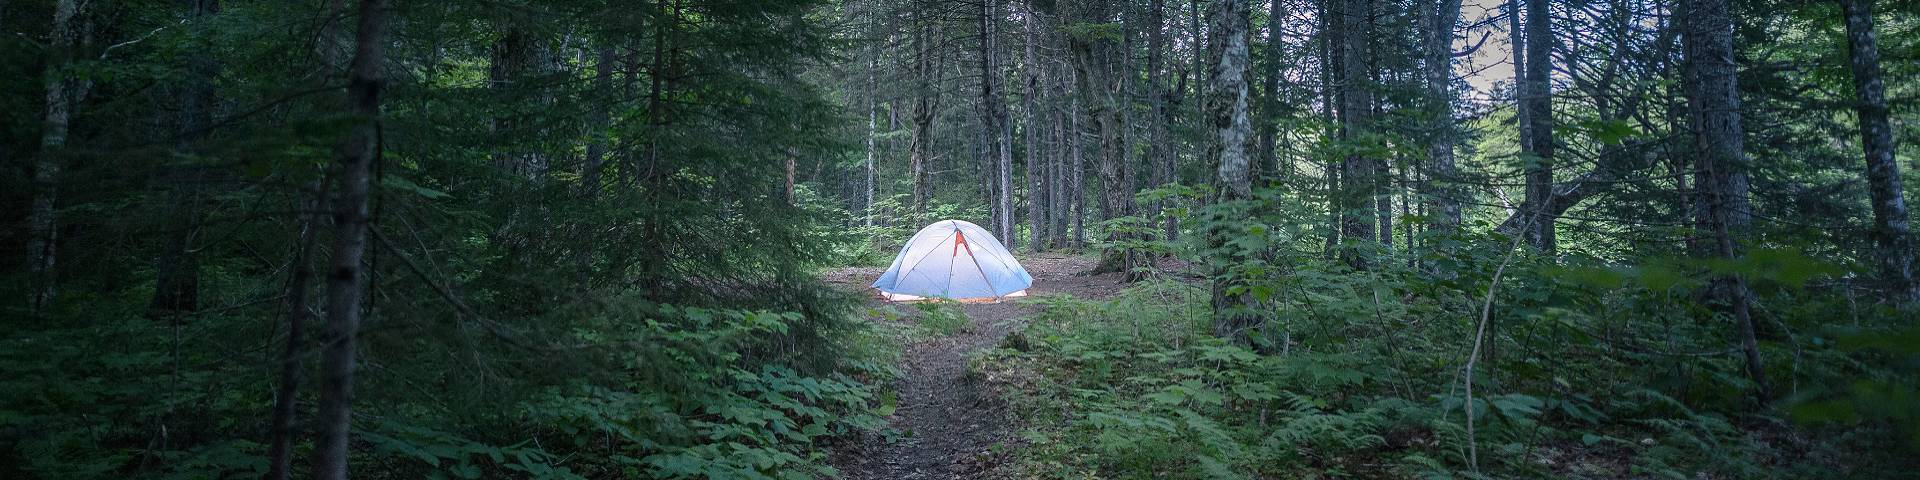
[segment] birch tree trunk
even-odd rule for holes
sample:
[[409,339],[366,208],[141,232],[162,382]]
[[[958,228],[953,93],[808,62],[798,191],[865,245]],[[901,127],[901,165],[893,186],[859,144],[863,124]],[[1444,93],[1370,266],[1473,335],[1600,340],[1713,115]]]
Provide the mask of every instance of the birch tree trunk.
[[1894,158],[1895,149],[1875,35],[1871,0],[1841,0],[1848,40],[1848,55],[1856,99],[1855,107],[1862,139],[1870,197],[1874,219],[1874,234],[1879,250],[1875,256],[1880,262],[1882,274],[1898,302],[1906,304],[1920,303],[1920,285],[1914,278],[1915,241],[1910,230],[1899,167]]
[[319,480],[346,480],[356,357],[356,346],[363,296],[362,258],[366,246],[369,226],[368,201],[372,168],[380,155],[379,120],[382,77],[389,11],[385,0],[361,0],[354,54],[349,74],[346,110],[355,122],[342,142],[339,153],[339,194],[334,207],[334,234],[328,278],[328,309],[327,340],[322,359],[322,377],[312,478]]
[[[1252,198],[1251,169],[1245,148],[1252,129],[1249,117],[1249,56],[1248,35],[1250,11],[1249,0],[1218,0],[1213,4],[1211,36],[1214,56],[1209,75],[1208,127],[1215,140],[1209,143],[1209,155],[1216,166],[1214,197],[1215,203],[1230,204]],[[1243,291],[1236,292],[1237,283],[1228,266],[1241,263],[1241,259],[1227,243],[1239,218],[1211,218],[1208,229],[1208,244],[1215,257],[1211,262],[1213,322],[1214,335],[1245,344],[1250,343],[1250,335],[1260,322],[1251,296]]]

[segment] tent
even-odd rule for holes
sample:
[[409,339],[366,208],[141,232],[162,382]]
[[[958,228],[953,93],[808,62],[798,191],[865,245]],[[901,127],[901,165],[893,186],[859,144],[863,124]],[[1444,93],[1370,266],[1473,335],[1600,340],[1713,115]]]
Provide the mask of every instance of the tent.
[[962,300],[992,300],[1026,295],[1025,291],[1032,283],[1031,276],[996,238],[977,225],[961,220],[942,220],[920,230],[903,247],[889,268],[872,286],[888,301],[913,301],[932,297]]

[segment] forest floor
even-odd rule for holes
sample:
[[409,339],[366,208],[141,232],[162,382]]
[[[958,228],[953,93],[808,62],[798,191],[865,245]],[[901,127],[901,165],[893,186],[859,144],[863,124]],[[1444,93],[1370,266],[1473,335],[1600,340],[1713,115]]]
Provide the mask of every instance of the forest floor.
[[[966,328],[951,336],[919,337],[904,347],[899,367],[903,376],[896,381],[897,408],[889,421],[889,431],[866,436],[839,452],[833,462],[847,479],[903,479],[1006,478],[1002,466],[1005,454],[1020,442],[1016,425],[995,387],[996,382],[968,368],[972,354],[998,346],[1009,333],[1017,330],[1022,319],[1039,308],[1023,299],[993,304],[962,304],[969,322]],[[1019,260],[1035,280],[1027,292],[1034,297],[1068,294],[1081,298],[1107,298],[1123,288],[1120,274],[1083,275],[1095,266],[1096,258],[1053,253],[1023,255]],[[880,267],[849,267],[827,273],[823,279],[836,286],[861,292],[885,270]],[[901,304],[898,318],[871,318],[875,321],[913,322],[918,310]],[[871,305],[877,309],[886,309],[886,304],[875,296]]]

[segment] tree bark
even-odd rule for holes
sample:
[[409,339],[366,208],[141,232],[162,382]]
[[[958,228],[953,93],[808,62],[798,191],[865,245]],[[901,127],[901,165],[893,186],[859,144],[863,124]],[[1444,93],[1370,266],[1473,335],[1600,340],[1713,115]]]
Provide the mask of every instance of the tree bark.
[[1522,210],[1531,220],[1522,224],[1529,244],[1550,256],[1556,249],[1555,218],[1545,212],[1552,196],[1554,168],[1554,138],[1552,132],[1551,92],[1552,46],[1554,42],[1548,0],[1526,0],[1524,80],[1521,84],[1520,107],[1525,113],[1522,146],[1525,180],[1525,198]]
[[327,195],[327,181],[323,179],[312,183],[308,190],[310,197],[298,202],[297,208],[300,212],[298,242],[292,258],[292,267],[285,293],[284,308],[288,330],[286,343],[280,357],[281,371],[271,418],[269,446],[269,472],[263,477],[267,480],[287,480],[292,474],[292,456],[298,400],[297,395],[302,376],[302,352],[306,345],[306,325],[311,316],[308,299],[312,270],[311,255],[317,235],[324,217],[320,213]]
[[56,293],[54,266],[57,260],[58,222],[57,202],[63,164],[60,158],[67,142],[71,113],[78,88],[67,76],[77,41],[77,31],[72,24],[78,8],[76,0],[58,0],[55,5],[45,85],[44,114],[39,150],[35,157],[32,181],[33,197],[28,215],[27,265],[32,289],[29,301],[29,311],[37,315],[51,302]]
[[[167,183],[166,241],[156,263],[155,290],[149,303],[148,314],[156,318],[194,311],[198,305],[199,263],[193,247],[201,222],[201,177],[198,166],[188,165],[181,171],[162,176]],[[182,89],[177,148],[182,152],[195,152],[205,137],[211,108],[215,102],[213,87],[215,64],[206,52],[195,51],[187,55],[185,69],[187,73]],[[219,11],[218,0],[191,0],[188,6],[187,22],[199,30],[206,29],[201,23]]]
[[[1113,76],[1112,40],[1076,35],[1069,41],[1076,71],[1077,89],[1085,100],[1086,115],[1098,139],[1098,165],[1101,184],[1100,207],[1106,220],[1131,215],[1130,179],[1128,175],[1125,128],[1121,121],[1124,104],[1120,101],[1121,85]],[[1133,270],[1135,260],[1129,248],[1113,248],[1104,251],[1095,272],[1123,272],[1131,281],[1136,274]],[[1080,5],[1078,21],[1098,23],[1109,21],[1109,14],[1105,1]],[[1105,237],[1108,242],[1118,243],[1127,240],[1130,236],[1110,228]]]
[[1085,160],[1083,155],[1084,131],[1080,121],[1082,114],[1080,107],[1080,94],[1074,94],[1069,109],[1070,127],[1068,131],[1068,140],[1070,147],[1070,167],[1067,173],[1069,185],[1069,200],[1072,205],[1072,248],[1077,250],[1086,247],[1085,222],[1085,213],[1084,176]]
[[1455,135],[1451,89],[1454,28],[1460,19],[1462,0],[1435,0],[1428,25],[1425,66],[1427,92],[1432,111],[1428,149],[1427,180],[1423,182],[1429,210],[1437,214],[1430,222],[1435,231],[1445,234],[1457,231],[1461,221],[1461,213],[1458,189],[1452,185],[1458,179],[1454,161]]
[[1047,214],[1046,173],[1039,156],[1038,134],[1041,124],[1041,117],[1037,110],[1040,104],[1039,97],[1045,71],[1039,66],[1036,51],[1036,34],[1039,29],[1038,12],[1032,0],[1028,0],[1026,7],[1025,17],[1024,68],[1027,85],[1022,107],[1025,118],[1023,152],[1028,183],[1028,220],[1030,224],[1029,249],[1036,253],[1045,250],[1048,223]]
[[[1245,148],[1252,129],[1249,112],[1249,59],[1248,32],[1250,20],[1249,0],[1217,0],[1214,4],[1213,21],[1211,31],[1213,60],[1210,72],[1208,124],[1215,141],[1209,143],[1209,155],[1216,168],[1214,201],[1219,204],[1233,204],[1252,198],[1251,169]],[[1250,335],[1259,323],[1252,297],[1240,289],[1244,281],[1235,277],[1230,268],[1245,261],[1228,243],[1239,218],[1211,218],[1208,227],[1208,245],[1211,252],[1213,325],[1214,335],[1245,344],[1250,344]]]
[[1881,264],[1882,276],[1899,303],[1908,304],[1920,303],[1920,285],[1914,278],[1915,241],[1910,230],[1899,167],[1894,158],[1895,149],[1876,41],[1871,0],[1840,0],[1844,12],[1848,41],[1848,55],[1856,99],[1855,108],[1861,134],[1874,221],[1874,234],[1879,250],[1874,256]]
[[[587,124],[589,130],[584,163],[581,174],[581,195],[590,204],[597,201],[603,185],[603,172],[609,160],[607,140],[611,119],[608,105],[616,98],[613,83],[613,74],[618,68],[617,50],[611,46],[601,46],[596,52],[593,92],[600,99],[588,109]],[[585,241],[576,251],[575,265],[577,281],[583,289],[589,285],[595,241]],[[575,227],[576,235],[589,236],[594,229],[590,222],[581,222]]]
[[317,480],[346,480],[347,472],[357,335],[361,316],[363,278],[361,262],[367,241],[369,224],[368,201],[372,168],[380,154],[379,124],[382,77],[389,11],[385,0],[361,0],[354,55],[349,75],[346,111],[354,117],[354,125],[342,141],[339,153],[339,197],[335,199],[334,214],[335,231],[328,277],[328,336],[322,359],[322,386],[316,423],[320,430],[316,440],[313,478]]
[[[1320,133],[1329,138],[1344,138],[1345,129],[1336,115],[1337,105],[1343,105],[1342,89],[1337,85],[1337,78],[1343,76],[1338,49],[1343,48],[1340,32],[1343,22],[1334,20],[1335,2],[1344,0],[1316,0],[1318,22],[1317,41],[1317,55],[1319,70],[1321,117],[1326,125],[1333,126]],[[1324,250],[1330,256],[1340,249],[1346,201],[1340,174],[1344,160],[1329,155],[1324,166],[1325,199],[1327,218]]]
[[[1167,46],[1166,35],[1165,0],[1152,0],[1149,5],[1146,23],[1148,52],[1146,72],[1148,102],[1151,110],[1148,127],[1147,164],[1153,167],[1152,183],[1159,187],[1174,184],[1174,164],[1166,159],[1177,154],[1170,140],[1169,129],[1172,114],[1168,104],[1169,93],[1162,79],[1166,76],[1165,61]],[[1155,211],[1162,216],[1163,240],[1172,241],[1177,235],[1177,219],[1163,212],[1172,205],[1168,200],[1154,204]]]
[[[1372,74],[1370,70],[1371,0],[1342,0],[1342,10],[1335,14],[1341,23],[1340,40],[1340,109],[1341,139],[1354,149],[1369,140],[1374,104],[1371,88],[1365,84],[1371,81]],[[1380,160],[1360,153],[1349,154],[1340,168],[1342,217],[1342,236],[1348,242],[1376,242],[1375,198],[1380,178]],[[1356,268],[1367,268],[1366,255],[1351,246],[1341,253],[1348,264]]]
[[916,9],[914,37],[916,88],[912,119],[914,126],[910,147],[909,167],[913,188],[913,216],[915,225],[926,224],[926,205],[929,193],[926,164],[935,112],[931,82],[933,73],[928,51],[931,33],[924,9]]
[[1074,113],[1071,93],[1064,87],[1069,72],[1058,72],[1056,83],[1052,85],[1054,104],[1051,109],[1054,120],[1054,166],[1051,199],[1053,210],[1052,218],[1054,225],[1052,246],[1059,248],[1074,247],[1070,235],[1073,230],[1073,185],[1070,175],[1073,170],[1071,163],[1077,154],[1073,147],[1076,133],[1070,127]]
[[[532,98],[537,105],[544,107],[548,102],[544,95],[527,95],[528,91],[542,90],[542,86],[526,81],[531,78],[546,76],[551,65],[551,53],[545,39],[509,19],[501,38],[490,49],[489,82],[491,87],[509,98]],[[538,122],[532,120],[530,114],[512,114],[493,119],[492,129],[495,136],[519,139],[495,154],[495,167],[537,182],[545,181],[549,166],[549,158],[538,146],[544,144],[544,133],[527,129],[538,129]]]
[[983,54],[983,98],[987,103],[990,116],[988,135],[992,138],[989,145],[995,170],[994,203],[998,214],[995,218],[996,235],[1003,239],[1008,250],[1016,250],[1019,239],[1014,233],[1014,216],[1012,186],[1012,146],[1010,117],[1000,83],[1001,70],[999,40],[1001,7],[998,0],[984,0],[981,14]]
[[863,217],[862,224],[867,227],[872,227],[875,215],[873,208],[875,193],[876,169],[877,111],[875,98],[878,92],[877,77],[880,55],[877,45],[871,52],[872,57],[868,60],[867,97],[868,123],[866,146],[864,193],[861,212]]
[[[1735,260],[1739,255],[1739,246],[1732,233],[1745,226],[1745,177],[1736,174],[1744,168],[1744,142],[1732,38],[1733,25],[1727,0],[1687,0],[1684,15],[1687,19],[1691,47],[1687,60],[1693,67],[1698,83],[1690,104],[1694,110],[1698,168],[1702,176],[1700,187],[1705,197],[1704,210],[1714,241],[1717,256],[1725,260]],[[1750,295],[1744,278],[1736,274],[1715,277],[1711,293],[1715,301],[1731,314],[1736,324],[1739,345],[1743,352],[1747,373],[1755,383],[1757,396],[1764,401],[1771,396],[1757,344],[1755,323],[1750,312]]]
[[1282,117],[1281,89],[1284,80],[1283,63],[1286,53],[1281,31],[1286,14],[1284,8],[1285,0],[1270,0],[1268,29],[1266,37],[1266,50],[1267,62],[1260,91],[1261,103],[1258,119],[1254,122],[1258,131],[1258,158],[1259,170],[1268,178],[1276,178],[1281,172],[1277,149],[1278,120]]

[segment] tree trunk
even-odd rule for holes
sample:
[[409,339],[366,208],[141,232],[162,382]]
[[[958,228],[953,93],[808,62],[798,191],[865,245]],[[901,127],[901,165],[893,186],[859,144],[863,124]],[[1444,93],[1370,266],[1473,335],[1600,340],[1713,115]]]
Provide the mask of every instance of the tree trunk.
[[1011,124],[1008,111],[1000,88],[999,37],[999,16],[1001,12],[998,0],[985,0],[982,4],[981,20],[982,42],[982,72],[983,100],[987,106],[990,163],[994,169],[994,209],[997,213],[994,224],[995,232],[1010,250],[1017,249],[1018,239],[1014,233],[1012,190]]
[[1070,126],[1068,133],[1068,140],[1070,147],[1070,167],[1068,172],[1069,192],[1069,200],[1072,204],[1072,248],[1077,250],[1086,247],[1085,224],[1084,168],[1085,164],[1082,147],[1083,141],[1083,131],[1081,123],[1080,99],[1082,95],[1074,94],[1069,108]]
[[[1341,22],[1340,39],[1340,119],[1342,140],[1353,145],[1369,141],[1373,103],[1371,88],[1364,84],[1372,78],[1370,70],[1371,0],[1342,0],[1342,11],[1335,15]],[[1349,242],[1376,242],[1375,197],[1378,193],[1380,160],[1356,153],[1348,155],[1340,170],[1342,215],[1342,236]],[[1356,268],[1366,268],[1368,264],[1365,254],[1351,247],[1343,250],[1343,256],[1348,264]]]
[[77,38],[77,31],[72,25],[78,6],[75,0],[58,0],[55,5],[46,78],[42,134],[32,176],[33,197],[28,215],[27,266],[31,280],[30,312],[37,315],[51,302],[56,293],[54,267],[57,259],[58,229],[57,199],[62,167],[61,156],[66,144],[71,113],[78,88],[67,76]]
[[322,360],[322,386],[316,423],[319,427],[312,478],[319,480],[346,480],[347,472],[356,347],[363,297],[361,263],[368,237],[369,217],[368,199],[373,165],[380,155],[379,120],[382,77],[389,11],[385,0],[362,0],[359,5],[359,16],[354,55],[348,81],[346,111],[354,117],[354,124],[342,142],[339,154],[339,194],[334,207],[335,231],[328,277],[328,337]]
[[875,97],[878,90],[877,81],[880,53],[876,46],[868,63],[867,108],[869,121],[866,142],[866,155],[864,167],[865,178],[863,199],[861,212],[863,217],[862,222],[863,226],[872,227],[875,214],[873,210],[876,174],[875,163],[877,131],[877,109]]
[[[1692,65],[1698,81],[1691,104],[1696,120],[1695,135],[1698,151],[1697,160],[1702,177],[1700,187],[1705,196],[1704,210],[1713,235],[1717,257],[1731,261],[1739,256],[1739,247],[1733,233],[1743,226],[1745,182],[1735,174],[1744,167],[1744,142],[1733,44],[1733,23],[1726,0],[1688,0],[1683,16],[1687,19],[1691,48],[1687,60]],[[1729,311],[1736,324],[1739,344],[1744,354],[1747,373],[1756,384],[1758,396],[1763,400],[1770,398],[1770,390],[1762,365],[1756,339],[1756,326],[1750,311],[1750,295],[1744,278],[1735,273],[1716,277],[1711,292],[1716,302]]]
[[1876,42],[1871,0],[1841,0],[1848,40],[1848,53],[1857,103],[1855,107],[1861,132],[1870,197],[1874,216],[1874,235],[1880,250],[1873,256],[1881,262],[1882,275],[1899,303],[1908,304],[1920,303],[1920,285],[1914,278],[1915,241],[1910,230],[1899,167],[1894,158],[1895,149]]
[[[602,101],[595,102],[588,110],[587,126],[590,130],[587,140],[585,163],[581,173],[581,195],[590,204],[597,201],[603,185],[602,175],[608,162],[607,130],[611,124],[609,106],[615,96],[612,73],[618,68],[617,50],[610,46],[601,46],[596,53],[593,91]],[[575,265],[577,281],[583,289],[589,286],[595,241],[585,241],[576,251]],[[590,236],[595,228],[588,222],[580,222],[575,229],[577,235]]]
[[1525,49],[1524,79],[1521,85],[1520,109],[1525,111],[1522,147],[1526,188],[1522,211],[1530,218],[1522,224],[1527,241],[1542,252],[1550,255],[1556,250],[1555,219],[1545,211],[1552,196],[1555,159],[1551,104],[1551,80],[1553,35],[1548,0],[1526,0]]
[[[1175,153],[1169,137],[1169,123],[1171,114],[1167,104],[1168,93],[1162,79],[1166,74],[1165,69],[1166,39],[1165,0],[1152,0],[1149,6],[1146,26],[1149,30],[1147,35],[1148,49],[1146,72],[1148,102],[1151,110],[1148,127],[1147,163],[1153,167],[1152,183],[1157,186],[1167,186],[1174,183],[1173,164],[1164,160]],[[1163,240],[1171,241],[1177,233],[1177,219],[1164,211],[1172,206],[1170,201],[1162,201],[1154,205],[1155,212],[1163,217]]]
[[1266,38],[1267,62],[1261,89],[1261,106],[1257,121],[1259,170],[1269,178],[1276,178],[1280,171],[1277,149],[1278,120],[1282,117],[1281,89],[1283,80],[1282,60],[1286,55],[1281,31],[1286,14],[1283,0],[1270,0],[1268,30]]
[[[155,290],[149,303],[148,314],[155,318],[193,311],[198,306],[199,263],[193,247],[201,222],[201,176],[198,165],[188,165],[185,170],[161,177],[167,182],[166,241],[156,263]],[[187,54],[185,69],[188,74],[182,87],[177,148],[182,152],[195,152],[206,135],[207,121],[214,103],[213,79],[216,66],[207,53],[198,51]],[[194,0],[189,2],[187,20],[195,29],[204,31],[207,27],[201,24],[219,10],[218,0]]]
[[1457,179],[1454,158],[1455,134],[1451,92],[1454,27],[1460,20],[1462,0],[1435,0],[1435,7],[1431,11],[1425,55],[1426,83],[1432,116],[1429,127],[1431,134],[1428,147],[1427,180],[1423,183],[1430,211],[1437,213],[1437,217],[1430,221],[1436,231],[1443,233],[1454,233],[1462,222],[1458,189],[1452,185]]
[[[1334,20],[1335,11],[1334,2],[1343,0],[1318,0],[1316,4],[1318,21],[1318,47],[1317,52],[1319,68],[1321,116],[1326,125],[1337,126],[1336,105],[1342,105],[1343,96],[1336,82],[1338,77],[1344,75],[1337,49],[1342,48],[1340,31],[1344,22]],[[1343,208],[1347,203],[1340,178],[1340,174],[1344,160],[1329,155],[1324,168],[1327,218],[1324,250],[1330,256],[1340,250],[1344,216]],[[1345,132],[1344,126],[1326,128],[1321,134],[1330,138],[1342,138]]]
[[786,150],[784,169],[783,200],[788,205],[794,205],[795,201],[795,185],[797,169],[798,152],[797,147],[789,146]]
[[1073,229],[1072,212],[1073,205],[1072,196],[1071,163],[1075,157],[1073,152],[1074,132],[1069,129],[1072,113],[1070,94],[1064,86],[1066,73],[1060,72],[1059,76],[1052,88],[1054,92],[1051,112],[1053,116],[1054,157],[1052,177],[1051,203],[1053,212],[1051,216],[1054,226],[1052,230],[1053,240],[1052,245],[1057,248],[1068,248],[1073,246],[1069,238]]
[[310,313],[308,302],[309,287],[312,274],[311,253],[324,216],[319,213],[325,204],[328,182],[324,179],[312,183],[306,192],[312,196],[299,202],[296,206],[300,213],[298,242],[292,258],[292,267],[285,293],[284,307],[288,332],[285,347],[280,357],[281,371],[271,418],[269,446],[269,471],[264,478],[268,480],[287,480],[292,474],[292,449],[296,434],[294,426],[298,401],[297,395],[302,376],[302,355],[306,345],[305,332]]
[[1025,52],[1026,93],[1022,106],[1025,117],[1023,152],[1028,183],[1028,218],[1031,228],[1029,234],[1030,250],[1037,253],[1044,250],[1047,236],[1047,199],[1045,179],[1046,175],[1039,156],[1038,135],[1041,123],[1041,117],[1037,110],[1040,103],[1038,98],[1043,81],[1044,70],[1038,65],[1035,46],[1039,14],[1033,5],[1033,0],[1028,0],[1025,14]]
[[[1076,71],[1077,89],[1086,100],[1086,113],[1098,138],[1098,165],[1101,184],[1100,207],[1106,219],[1128,216],[1131,212],[1130,192],[1125,145],[1125,127],[1121,121],[1121,110],[1124,106],[1119,97],[1121,84],[1113,78],[1110,40],[1076,36],[1069,41]],[[1134,260],[1128,249],[1115,248],[1104,251],[1095,272],[1122,272],[1132,279]],[[1105,22],[1110,18],[1104,1],[1080,5],[1081,11],[1077,20],[1085,22]],[[1115,243],[1127,240],[1129,236],[1109,228],[1105,240]]]
[[933,94],[931,85],[933,73],[928,51],[931,33],[923,9],[916,9],[915,18],[916,27],[914,32],[915,72],[918,83],[912,121],[914,126],[910,147],[909,169],[913,187],[913,216],[915,225],[926,224],[926,205],[929,193],[926,165],[934,116]]
[[[489,84],[507,98],[530,98],[542,108],[548,103],[544,95],[526,95],[530,91],[540,90],[545,87],[528,81],[532,77],[546,76],[552,62],[549,47],[544,38],[520,25],[511,23],[505,25],[503,35],[490,49]],[[497,137],[521,140],[507,142],[507,146],[495,154],[495,167],[537,182],[545,181],[550,160],[538,146],[544,144],[544,135],[530,114],[511,114],[493,119],[492,130]]]
[[[1250,20],[1249,0],[1219,0],[1214,3],[1213,21],[1211,31],[1213,60],[1210,71],[1208,126],[1215,139],[1209,143],[1209,155],[1216,168],[1214,202],[1221,204],[1234,204],[1252,198],[1251,168],[1245,146],[1252,129],[1249,117],[1249,59],[1248,32]],[[1243,252],[1234,251],[1229,242],[1239,218],[1211,218],[1208,227],[1208,245],[1211,252],[1213,325],[1215,335],[1249,345],[1251,332],[1260,324],[1252,296],[1243,291],[1235,292],[1243,281],[1231,273],[1231,266],[1244,263]]]

